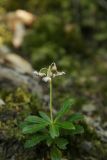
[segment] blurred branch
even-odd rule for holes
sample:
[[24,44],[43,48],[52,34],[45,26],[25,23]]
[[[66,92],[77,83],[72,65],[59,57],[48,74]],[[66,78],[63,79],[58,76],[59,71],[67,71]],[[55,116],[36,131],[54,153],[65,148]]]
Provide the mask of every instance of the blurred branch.
[[11,30],[13,34],[13,38],[12,41],[13,45],[15,48],[19,48],[22,44],[24,36],[25,36],[26,32],[25,26],[31,26],[34,21],[35,21],[37,17],[35,16],[31,13],[27,11],[18,9],[19,10],[13,11],[15,12],[10,12],[4,15],[1,15],[0,17],[0,21],[4,21],[7,25],[10,30]]

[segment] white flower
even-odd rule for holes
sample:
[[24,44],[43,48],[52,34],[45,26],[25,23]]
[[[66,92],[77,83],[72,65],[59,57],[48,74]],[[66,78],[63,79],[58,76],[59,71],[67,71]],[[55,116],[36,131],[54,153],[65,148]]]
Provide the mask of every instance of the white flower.
[[41,79],[45,82],[50,82],[51,80],[51,78],[49,77],[44,77]]
[[39,76],[39,72],[35,71],[33,72],[33,76]]
[[52,78],[55,78],[56,76],[60,76],[65,74],[65,72],[61,71],[62,72],[57,71],[57,68],[55,63],[53,63],[47,68],[43,68],[38,72],[39,71],[34,71],[33,74],[35,76],[41,77],[43,81],[48,82],[50,82]]
[[46,76],[46,74],[41,72],[34,71],[33,74],[34,76],[38,76],[42,77]]
[[65,72],[61,71],[63,72],[57,72],[56,76],[60,76],[65,74]]

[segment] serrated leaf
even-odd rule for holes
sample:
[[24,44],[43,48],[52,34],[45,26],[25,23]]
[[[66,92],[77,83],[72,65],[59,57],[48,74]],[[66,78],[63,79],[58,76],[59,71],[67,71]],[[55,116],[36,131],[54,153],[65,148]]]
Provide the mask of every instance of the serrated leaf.
[[48,124],[49,123],[42,123],[40,124],[28,125],[23,128],[22,131],[24,134],[28,134],[35,133],[40,130],[45,128]]
[[75,129],[73,130],[64,130],[64,133],[62,133],[66,136],[71,135],[80,134],[84,133],[84,128],[80,125],[75,125]]
[[22,129],[28,125],[30,125],[28,123],[24,121],[25,122],[23,122],[19,125],[20,129]]
[[36,135],[31,138],[32,139],[26,140],[24,147],[25,145],[25,148],[28,148],[36,146],[38,144],[45,139],[46,139],[46,136],[42,135],[44,136],[40,135]]
[[71,134],[79,134],[84,133],[84,128],[80,125],[75,125],[75,130],[72,130]]
[[54,139],[54,138],[59,136],[59,129],[57,125],[53,124],[51,125],[50,126],[50,130],[49,128],[50,135],[53,139]]
[[49,116],[45,113],[43,112],[39,112],[40,116],[45,120],[49,122],[51,122],[51,120]]
[[46,142],[48,146],[52,146],[51,145],[53,141],[54,140],[50,137],[47,137],[47,138]]
[[63,105],[59,112],[57,114],[55,120],[55,122],[61,118],[64,114],[68,112],[71,107],[74,103],[74,100],[72,99],[68,100],[66,100]]
[[66,122],[61,122],[63,123],[59,122],[55,123],[61,128],[67,129],[71,129],[74,130],[75,128],[74,124],[70,122],[64,121]]
[[84,118],[85,117],[81,114],[73,114],[69,117],[69,121],[71,122],[80,121],[78,120],[83,120]]
[[66,149],[66,144],[67,146],[68,142],[66,139],[62,138],[57,138],[56,141],[55,141],[57,146],[61,149]]
[[46,121],[42,118],[37,116],[33,116],[32,115],[28,116],[25,120],[25,122],[36,124],[34,123],[45,123]]
[[51,150],[51,155],[50,153],[51,157],[51,160],[61,160],[61,153],[59,149],[55,147],[54,146]]

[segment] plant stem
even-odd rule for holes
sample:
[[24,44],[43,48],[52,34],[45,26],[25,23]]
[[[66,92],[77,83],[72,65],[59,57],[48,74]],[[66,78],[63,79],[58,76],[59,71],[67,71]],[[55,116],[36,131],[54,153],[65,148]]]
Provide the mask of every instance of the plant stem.
[[52,78],[50,81],[50,112],[51,122],[53,122],[53,113],[52,100]]

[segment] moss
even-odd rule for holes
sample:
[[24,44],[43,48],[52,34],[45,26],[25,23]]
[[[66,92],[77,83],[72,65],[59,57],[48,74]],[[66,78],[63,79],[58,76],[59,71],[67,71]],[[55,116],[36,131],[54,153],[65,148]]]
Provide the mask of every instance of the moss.
[[[0,45],[8,44],[11,43],[12,38],[12,34],[9,30],[7,26],[3,23],[1,23],[0,26]],[[5,37],[6,37],[6,38],[5,39]]]
[[36,114],[38,111],[39,106],[40,108],[40,101],[37,96],[38,95],[32,95],[26,90],[19,88],[18,87],[15,91],[11,92],[9,92],[5,94],[5,92],[4,91],[2,96],[1,96],[5,102],[6,103],[5,106],[1,107],[0,110],[0,128],[1,132],[5,138],[6,136],[7,140],[9,138],[11,139],[13,137],[17,139],[19,139],[23,138],[23,134],[22,136],[19,126],[22,121],[23,121],[26,116],[33,113],[34,114]]

